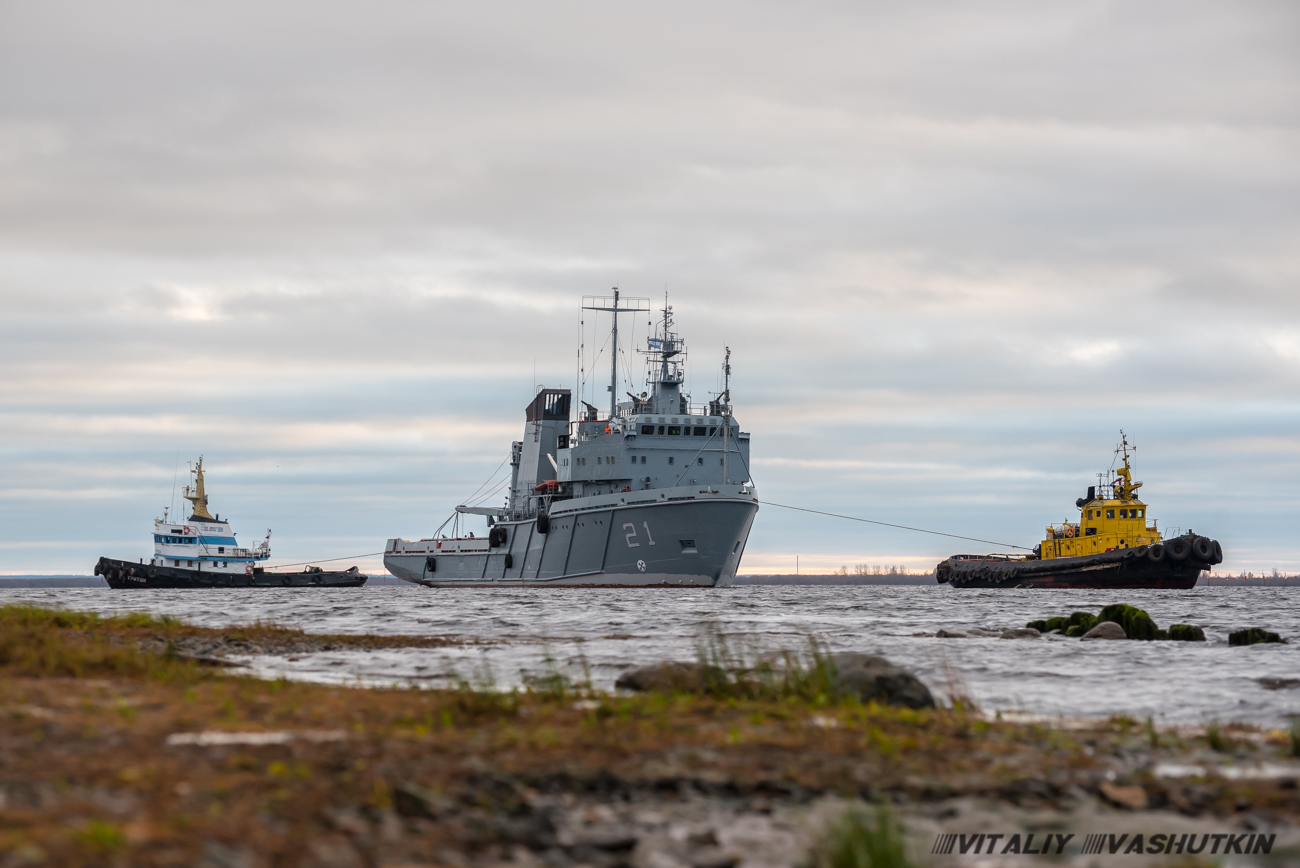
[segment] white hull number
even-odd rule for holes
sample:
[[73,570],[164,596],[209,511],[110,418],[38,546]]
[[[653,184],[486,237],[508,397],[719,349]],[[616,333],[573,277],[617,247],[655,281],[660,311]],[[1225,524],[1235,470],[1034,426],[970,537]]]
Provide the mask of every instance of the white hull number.
[[[628,531],[625,535],[626,540],[629,548],[640,547],[640,542],[637,541],[637,532],[634,523],[628,522],[623,525],[623,529]],[[645,531],[649,545],[654,547],[655,543],[652,536],[647,522],[643,522],[643,527]]]

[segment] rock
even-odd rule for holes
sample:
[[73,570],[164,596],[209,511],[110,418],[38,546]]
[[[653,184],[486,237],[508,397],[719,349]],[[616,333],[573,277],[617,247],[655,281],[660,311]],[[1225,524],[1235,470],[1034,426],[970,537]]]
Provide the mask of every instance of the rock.
[[1041,634],[1040,630],[1030,627],[1023,628],[1013,628],[1005,630],[1001,633],[1000,638],[1005,639],[1017,639],[1038,638]]
[[935,634],[937,638],[969,638],[967,633],[956,631],[950,631],[945,629],[941,629]]
[[1101,795],[1108,801],[1118,806],[1128,808],[1132,810],[1145,810],[1148,806],[1148,798],[1144,789],[1139,786],[1121,786],[1104,781],[1100,786]]
[[1168,631],[1169,639],[1175,641],[1191,641],[1204,642],[1206,639],[1203,629],[1197,625],[1175,624],[1170,626]]
[[1043,620],[1029,622],[1025,627],[1036,629],[1045,634],[1058,631],[1067,636],[1081,636],[1097,624],[1097,617],[1089,613],[1076,611],[1067,617],[1054,617]]
[[399,814],[409,817],[422,817],[433,821],[455,812],[455,804],[452,799],[442,794],[413,783],[407,782],[393,787],[393,807]]
[[708,847],[692,852],[688,858],[691,868],[732,868],[741,862],[741,856],[737,853],[716,847]]
[[1129,638],[1123,628],[1118,624],[1112,621],[1102,621],[1082,636],[1082,640],[1121,640]]
[[1286,644],[1284,640],[1276,633],[1256,627],[1252,627],[1229,633],[1229,646],[1241,646],[1265,643],[1279,643]]
[[206,839],[204,843],[202,856],[196,864],[196,868],[251,868],[255,864],[252,854],[246,850],[234,848],[212,839]]
[[1146,611],[1124,604],[1113,604],[1102,609],[1098,617],[1101,622],[1111,621],[1120,624],[1128,639],[1148,641],[1167,638],[1166,634],[1160,629]]
[[1266,689],[1271,690],[1280,690],[1300,687],[1300,679],[1288,678],[1277,678],[1263,677],[1256,680]]
[[619,827],[605,827],[601,828],[584,829],[574,834],[569,844],[570,848],[586,848],[602,851],[631,851],[637,846],[638,836],[633,830]]
[[879,656],[851,652],[832,654],[829,659],[835,668],[837,683],[840,689],[846,693],[857,696],[863,702],[872,701],[915,708],[931,708],[935,706],[934,700],[928,688],[912,674]]
[[616,688],[641,692],[648,691],[673,692],[703,692],[706,688],[706,675],[716,667],[707,667],[698,663],[687,663],[670,661],[630,670],[621,674],[614,684]]

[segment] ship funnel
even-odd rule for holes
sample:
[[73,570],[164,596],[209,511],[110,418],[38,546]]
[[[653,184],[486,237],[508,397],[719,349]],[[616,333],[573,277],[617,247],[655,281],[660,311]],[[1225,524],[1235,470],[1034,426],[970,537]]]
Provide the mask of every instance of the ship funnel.
[[1089,486],[1087,493],[1087,502],[1090,502],[1096,499],[1096,486]]

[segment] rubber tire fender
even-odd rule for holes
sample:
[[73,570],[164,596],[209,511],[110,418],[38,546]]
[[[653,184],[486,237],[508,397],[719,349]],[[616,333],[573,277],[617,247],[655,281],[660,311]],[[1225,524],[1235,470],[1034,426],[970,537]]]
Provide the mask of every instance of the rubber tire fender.
[[549,531],[549,514],[543,513],[538,516],[536,522],[538,534],[547,534]]
[[1192,543],[1191,549],[1193,554],[1197,560],[1208,563],[1212,563],[1214,555],[1214,541],[1204,537],[1196,537]]
[[1217,540],[1213,542],[1214,548],[1214,559],[1213,563],[1216,564],[1222,563],[1223,559],[1223,552],[1221,544]]
[[1185,537],[1179,537],[1166,543],[1166,551],[1169,558],[1174,561],[1182,561],[1187,559],[1191,552],[1191,547]]
[[1159,563],[1164,560],[1166,553],[1166,548],[1164,544],[1158,542],[1150,546],[1147,553],[1147,559],[1154,563]]
[[426,572],[431,573],[436,572],[436,556],[428,556],[426,559]]

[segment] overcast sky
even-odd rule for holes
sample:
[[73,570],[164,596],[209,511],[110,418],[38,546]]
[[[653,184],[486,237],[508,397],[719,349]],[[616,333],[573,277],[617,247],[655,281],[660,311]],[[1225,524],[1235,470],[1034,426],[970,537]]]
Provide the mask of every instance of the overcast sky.
[[[0,573],[89,573],[97,556],[147,557],[152,520],[172,498],[176,465],[206,455],[211,503],[250,542],[272,527],[276,563],[379,552],[386,537],[427,535],[508,456],[534,385],[574,385],[581,296],[609,291],[672,301],[690,350],[689,384],[698,402],[715,386],[724,346],[733,347],[735,412],[752,439],[754,477],[764,499],[1031,546],[1111,463],[1121,427],[1137,442],[1136,476],[1161,527],[1189,527],[1222,540],[1229,570],[1300,570],[1300,6],[1293,2],[686,3],[108,3],[0,0]],[[988,547],[765,508],[756,522],[741,572],[805,572],[861,563],[929,567],[950,553]]]

